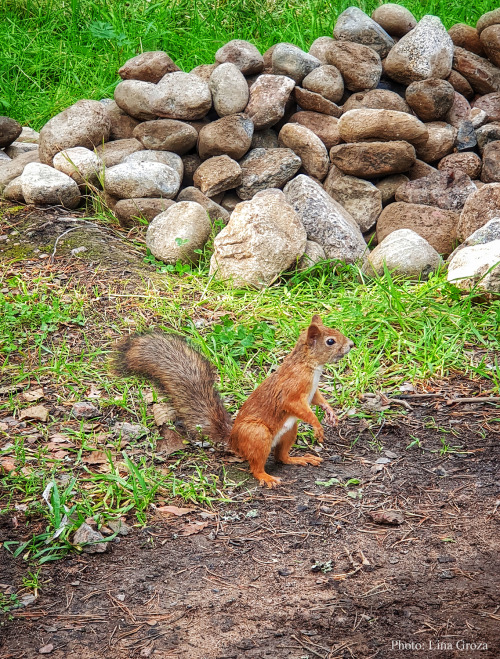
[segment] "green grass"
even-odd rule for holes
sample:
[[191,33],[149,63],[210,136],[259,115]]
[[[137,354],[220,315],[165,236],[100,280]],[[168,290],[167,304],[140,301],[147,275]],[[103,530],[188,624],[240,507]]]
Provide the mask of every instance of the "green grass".
[[[128,59],[138,53],[149,50],[165,50],[186,71],[200,64],[213,62],[216,50],[230,39],[239,38],[253,41],[262,52],[278,41],[289,41],[307,50],[317,36],[331,36],[336,17],[349,6],[355,5],[370,13],[380,4],[377,0],[358,2],[344,0],[334,3],[323,0],[265,0],[194,0],[111,2],[107,0],[3,0],[0,6],[0,112],[38,129],[52,116],[82,98],[98,99],[111,96],[118,81],[117,70]],[[418,19],[429,13],[439,15],[447,28],[460,21],[474,26],[480,15],[497,7],[495,0],[477,0],[473,3],[440,0],[425,2],[408,0],[400,3],[410,9]]]

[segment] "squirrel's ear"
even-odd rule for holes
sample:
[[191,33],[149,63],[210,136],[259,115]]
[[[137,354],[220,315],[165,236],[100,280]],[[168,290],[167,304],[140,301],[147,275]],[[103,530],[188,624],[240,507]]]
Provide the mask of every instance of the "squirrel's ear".
[[[321,332],[320,328],[316,324],[312,323],[311,324],[308,328],[307,333],[307,343],[312,344],[314,344],[320,336]],[[315,318],[319,318],[319,316],[314,316],[313,321],[314,319]]]
[[321,317],[317,314],[314,314],[312,318],[311,324],[321,325],[322,323]]

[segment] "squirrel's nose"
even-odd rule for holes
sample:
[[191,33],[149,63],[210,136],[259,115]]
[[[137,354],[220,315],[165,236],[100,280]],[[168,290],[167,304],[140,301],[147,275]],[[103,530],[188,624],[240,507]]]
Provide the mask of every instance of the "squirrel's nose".
[[352,349],[356,347],[353,341],[349,339],[348,344],[349,349]]

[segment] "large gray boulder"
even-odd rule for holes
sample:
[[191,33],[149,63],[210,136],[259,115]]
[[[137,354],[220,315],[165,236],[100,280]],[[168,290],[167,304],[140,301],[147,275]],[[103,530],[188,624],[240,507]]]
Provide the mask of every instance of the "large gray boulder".
[[302,223],[292,207],[288,204],[282,191],[275,189],[269,189],[257,193],[252,200],[238,204],[232,213],[229,223],[216,237],[214,243],[214,251],[211,261],[210,273],[237,286],[259,288],[263,288],[271,284],[281,272],[295,265],[305,251],[306,241],[306,232]]
[[308,239],[318,243],[323,247],[327,258],[353,263],[362,257],[366,249],[366,245],[361,232],[356,222],[348,212],[337,202],[316,182],[304,175],[299,175],[288,183],[284,189],[285,197],[298,215],[306,230]]
[[53,157],[60,151],[77,146],[93,149],[109,139],[111,124],[104,105],[97,101],[89,100],[81,100],[49,120],[40,131],[39,144],[39,154],[40,162],[52,166]]

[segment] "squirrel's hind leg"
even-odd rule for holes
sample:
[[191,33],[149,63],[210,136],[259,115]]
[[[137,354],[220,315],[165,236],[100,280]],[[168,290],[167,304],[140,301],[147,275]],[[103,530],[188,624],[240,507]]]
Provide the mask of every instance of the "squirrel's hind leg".
[[251,473],[259,481],[260,485],[266,485],[270,488],[276,487],[280,483],[281,479],[267,474],[265,470],[265,465],[270,452],[272,441],[272,435],[268,428],[262,424],[252,423],[241,423],[233,428],[230,442],[233,449],[248,461]]
[[283,435],[274,450],[274,456],[276,460],[285,464],[296,464],[304,466],[308,464],[317,466],[322,462],[322,458],[308,453],[297,457],[293,457],[289,455],[289,451],[295,442],[297,433],[298,424],[296,422],[291,429]]

